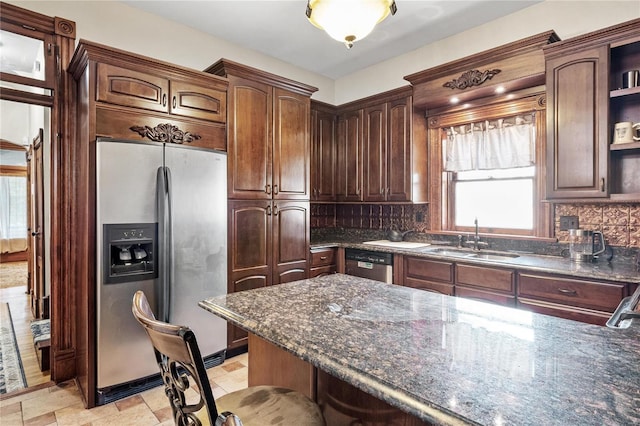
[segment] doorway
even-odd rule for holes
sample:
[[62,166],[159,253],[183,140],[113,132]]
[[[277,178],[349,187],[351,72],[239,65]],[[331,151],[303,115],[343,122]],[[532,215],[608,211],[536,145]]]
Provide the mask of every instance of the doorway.
[[[50,206],[50,146],[51,108],[22,102],[0,100],[0,309],[5,310],[3,333],[10,333],[17,349],[14,356],[15,362],[2,368],[22,371],[5,371],[13,383],[0,391],[8,393],[14,390],[36,386],[50,381],[50,331],[47,339],[46,330],[50,330],[49,305],[51,285],[47,272],[50,245],[48,237],[50,226],[48,222]],[[11,353],[11,344],[1,350]]]

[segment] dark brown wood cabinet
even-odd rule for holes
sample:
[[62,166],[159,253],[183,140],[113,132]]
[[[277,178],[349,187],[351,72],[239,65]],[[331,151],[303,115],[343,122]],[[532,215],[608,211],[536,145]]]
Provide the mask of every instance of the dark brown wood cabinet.
[[337,267],[337,248],[331,247],[323,247],[321,248],[312,248],[310,251],[310,261],[309,278],[336,273]]
[[402,285],[414,288],[440,293],[447,295],[454,295],[454,271],[455,266],[452,262],[433,260],[420,257],[404,256],[402,264],[403,272],[402,281]]
[[604,325],[623,298],[629,295],[629,285],[617,282],[594,281],[554,275],[520,272],[518,279],[518,307],[536,312],[599,325]]
[[337,181],[336,192],[336,201],[343,202],[359,202],[363,200],[362,194],[363,180],[362,164],[363,134],[363,109],[358,109],[351,111],[343,112],[338,116],[337,133],[337,167],[336,177]]
[[363,161],[364,183],[364,201],[411,201],[411,143],[412,139],[411,112],[411,96],[364,108],[364,138]]
[[228,197],[234,199],[287,199],[310,200],[310,97],[316,88],[299,83],[230,61],[223,58],[205,71],[227,77],[229,81],[228,104],[228,150],[229,156]]
[[334,202],[336,195],[336,160],[337,150],[336,137],[337,115],[335,107],[312,100],[311,105],[311,171],[310,175],[311,183],[311,201],[327,201]]
[[[316,88],[224,59],[223,58],[204,71],[226,77],[229,82],[227,118],[229,225],[228,245],[229,255],[228,286],[229,293],[307,278],[310,234],[310,155],[311,141],[310,124],[311,118],[310,97]],[[228,348],[233,349],[247,345],[247,333],[229,324],[228,331]]]
[[456,264],[455,295],[458,296],[486,301],[512,307],[516,307],[515,270],[463,264]]
[[[229,200],[228,210],[229,250],[229,268],[228,293],[253,289],[307,278],[307,267],[309,244],[309,203],[304,201],[236,200]],[[246,345],[246,332],[234,326],[228,326],[228,344],[230,348]]]
[[636,121],[640,111],[640,88],[622,88],[622,73],[636,68],[640,57],[640,42],[637,35],[640,30],[640,18],[628,22],[550,45],[545,47],[547,102],[547,178],[546,198],[550,199],[609,198],[623,201],[640,199],[640,143],[612,145],[614,124],[620,121]]
[[129,107],[145,109],[211,121],[226,122],[226,91],[209,86],[194,84],[190,82],[148,72],[134,70],[106,63],[97,63],[96,101]]

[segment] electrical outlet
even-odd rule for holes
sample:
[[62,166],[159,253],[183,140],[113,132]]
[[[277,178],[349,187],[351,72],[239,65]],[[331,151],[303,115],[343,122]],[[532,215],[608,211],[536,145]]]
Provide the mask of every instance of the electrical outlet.
[[560,216],[560,229],[561,231],[565,231],[571,229],[578,229],[579,227],[579,223],[578,216]]

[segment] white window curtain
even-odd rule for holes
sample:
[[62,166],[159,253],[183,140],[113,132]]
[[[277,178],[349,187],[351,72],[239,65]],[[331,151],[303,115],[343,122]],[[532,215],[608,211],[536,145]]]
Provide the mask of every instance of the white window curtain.
[[535,113],[490,121],[486,121],[453,127],[446,129],[446,137],[443,142],[443,147],[445,158],[445,171],[457,172],[461,171],[503,169],[532,166],[535,161]]
[[27,249],[27,190],[26,185],[27,181],[26,177],[14,176],[0,176],[0,253],[8,253],[22,251]]

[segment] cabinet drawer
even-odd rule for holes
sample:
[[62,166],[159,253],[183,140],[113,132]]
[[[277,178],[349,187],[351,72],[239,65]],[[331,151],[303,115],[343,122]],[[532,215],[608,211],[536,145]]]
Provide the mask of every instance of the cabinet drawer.
[[453,285],[454,269],[453,263],[449,262],[435,261],[417,257],[406,256],[404,259],[405,284],[412,279],[441,282]]
[[456,285],[455,288],[455,296],[481,301],[484,302],[488,302],[505,306],[512,307],[516,307],[516,299],[514,295],[509,295],[497,293],[474,289]]
[[317,267],[322,266],[331,265],[335,264],[336,260],[336,248],[319,248],[317,249],[311,249],[311,267]]
[[103,63],[97,63],[97,76],[96,99],[98,101],[125,106],[164,112],[168,112],[169,80],[164,78]]
[[336,273],[336,266],[334,265],[329,265],[327,266],[323,266],[319,267],[311,268],[309,272],[309,278],[312,278],[320,276],[328,275]]
[[456,285],[460,284],[511,293],[515,295],[514,282],[515,271],[511,270],[499,269],[459,264],[456,267]]
[[412,278],[405,278],[404,285],[408,287],[442,294],[452,296],[454,295],[454,286],[450,284],[447,284]]
[[595,310],[587,309],[542,301],[522,298],[518,298],[517,308],[538,313],[586,323],[604,326],[611,315],[610,313]]
[[519,274],[519,296],[527,298],[540,299],[591,309],[613,312],[625,295],[626,285],[618,283],[605,283],[528,274]]

